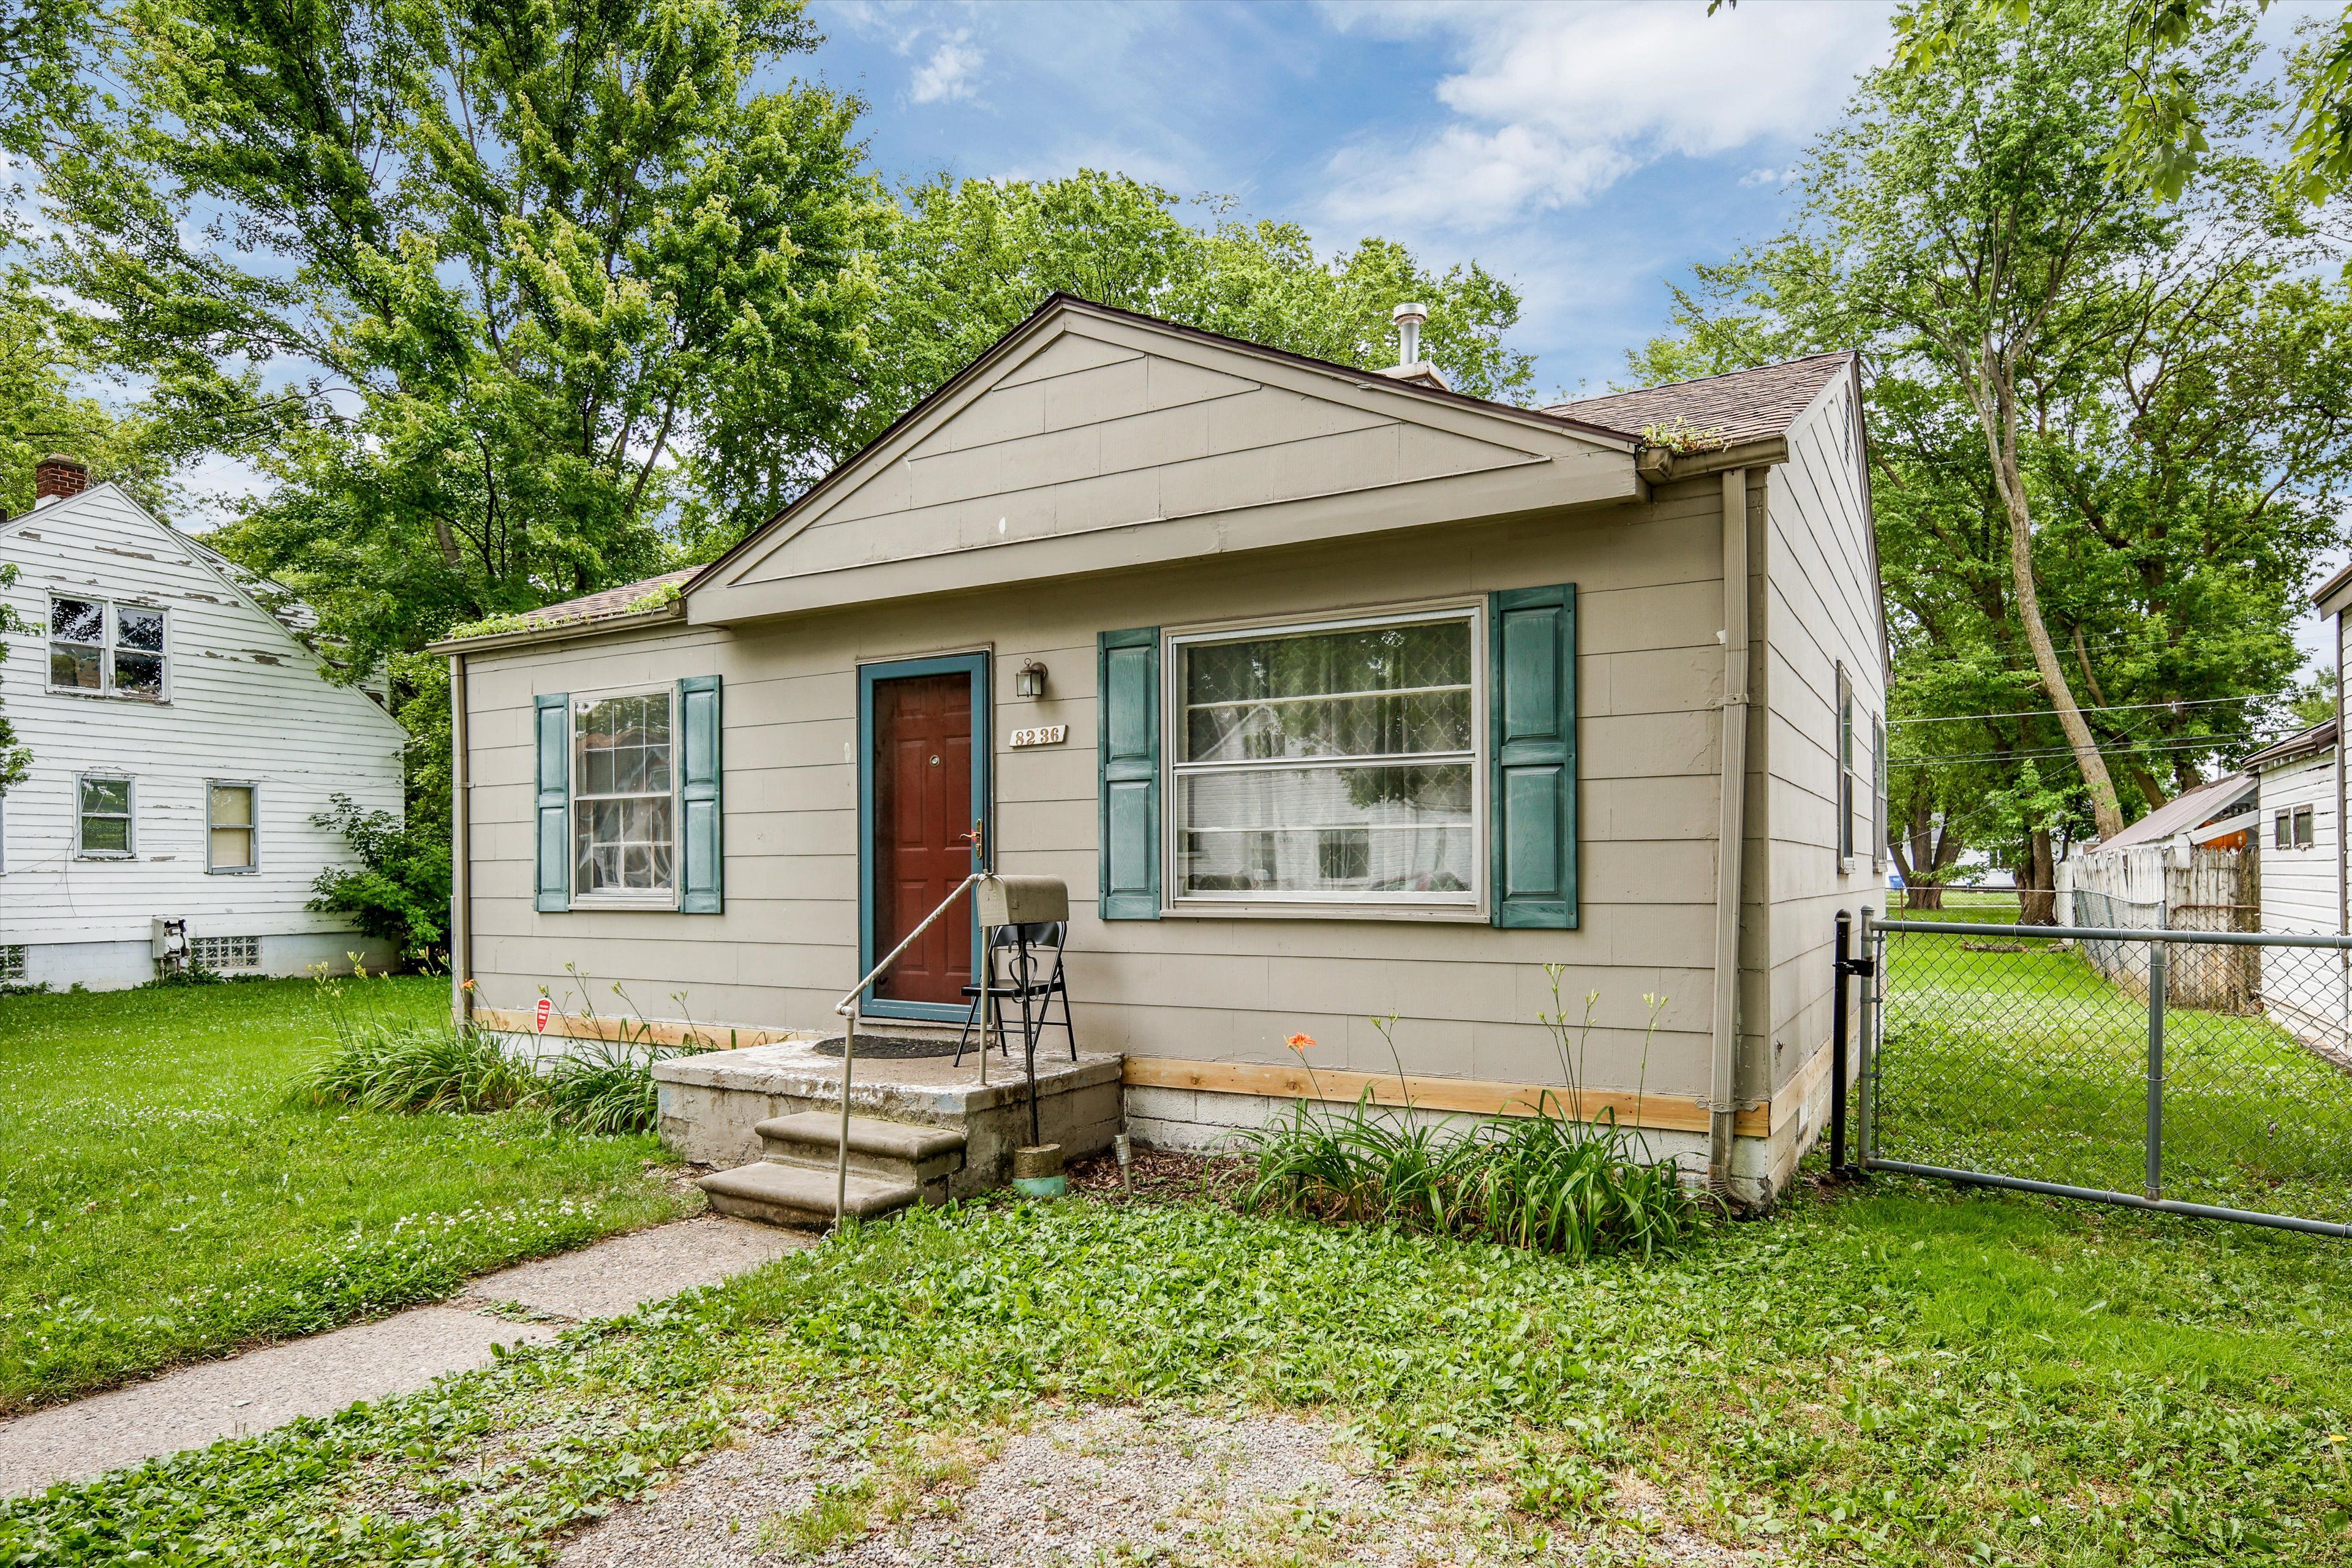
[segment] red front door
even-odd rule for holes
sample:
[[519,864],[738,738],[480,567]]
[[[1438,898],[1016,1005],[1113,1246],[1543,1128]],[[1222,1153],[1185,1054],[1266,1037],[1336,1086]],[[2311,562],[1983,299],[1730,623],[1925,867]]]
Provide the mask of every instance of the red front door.
[[[874,816],[877,956],[887,952],[971,872],[971,679],[961,672],[877,680],[872,692],[876,753]],[[900,1001],[964,1005],[961,987],[970,983],[971,965],[971,912],[961,906],[940,918],[876,984],[877,995]]]

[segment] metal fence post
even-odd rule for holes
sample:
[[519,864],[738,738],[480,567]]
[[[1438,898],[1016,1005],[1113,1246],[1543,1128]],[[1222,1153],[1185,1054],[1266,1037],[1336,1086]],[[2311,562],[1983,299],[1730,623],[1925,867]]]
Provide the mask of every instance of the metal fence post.
[[1858,1067],[1857,1120],[1858,1169],[1865,1169],[1877,1153],[1874,1120],[1876,1093],[1878,1005],[1877,996],[1884,970],[1885,934],[1874,928],[1873,909],[1866,905],[1861,909],[1861,952],[1870,963],[1870,971],[1861,978],[1859,1026],[1861,1058]]
[[1843,1176],[1847,1171],[1847,1099],[1849,1088],[1848,1054],[1850,1047],[1849,984],[1852,973],[1852,913],[1841,908],[1834,918],[1833,990],[1832,1004],[1832,1102],[1830,1110],[1830,1170],[1832,1176]]
[[2145,1169],[2145,1196],[2153,1203],[2161,1197],[2162,1148],[2163,1048],[2168,968],[2167,944],[2159,940],[2148,942],[2148,1012]]

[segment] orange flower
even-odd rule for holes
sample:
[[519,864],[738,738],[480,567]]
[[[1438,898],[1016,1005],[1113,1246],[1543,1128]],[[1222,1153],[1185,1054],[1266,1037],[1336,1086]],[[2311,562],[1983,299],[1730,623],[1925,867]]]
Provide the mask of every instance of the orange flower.
[[477,988],[477,982],[473,979],[469,978],[460,982],[460,990],[470,992]]
[[1289,1048],[1303,1055],[1307,1048],[1314,1047],[1317,1043],[1313,1037],[1302,1032],[1290,1035],[1286,1042]]

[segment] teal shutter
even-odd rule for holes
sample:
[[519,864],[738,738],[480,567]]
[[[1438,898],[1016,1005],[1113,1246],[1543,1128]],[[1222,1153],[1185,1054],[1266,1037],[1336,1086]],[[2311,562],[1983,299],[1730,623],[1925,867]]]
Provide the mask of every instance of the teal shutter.
[[536,699],[536,908],[542,911],[562,911],[569,908],[569,795],[571,722],[568,694],[540,694]]
[[677,683],[681,763],[679,778],[681,869],[680,909],[688,913],[723,913],[723,859],[722,842],[720,679],[716,675],[684,678]]
[[1566,585],[1500,591],[1490,597],[1490,648],[1492,780],[1492,921],[1497,927],[1576,929],[1578,922],[1575,587]]
[[1098,639],[1098,719],[1101,775],[1099,915],[1104,919],[1158,919],[1160,910],[1160,858],[1159,633],[1156,627],[1100,633]]

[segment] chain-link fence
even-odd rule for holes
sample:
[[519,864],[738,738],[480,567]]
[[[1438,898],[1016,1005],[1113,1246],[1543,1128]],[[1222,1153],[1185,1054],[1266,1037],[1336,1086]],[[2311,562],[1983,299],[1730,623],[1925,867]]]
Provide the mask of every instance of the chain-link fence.
[[1898,920],[1866,925],[1865,954],[1874,961],[1863,989],[1862,1154],[1867,1166],[2352,1237],[2352,938],[2092,927],[2058,928]]

